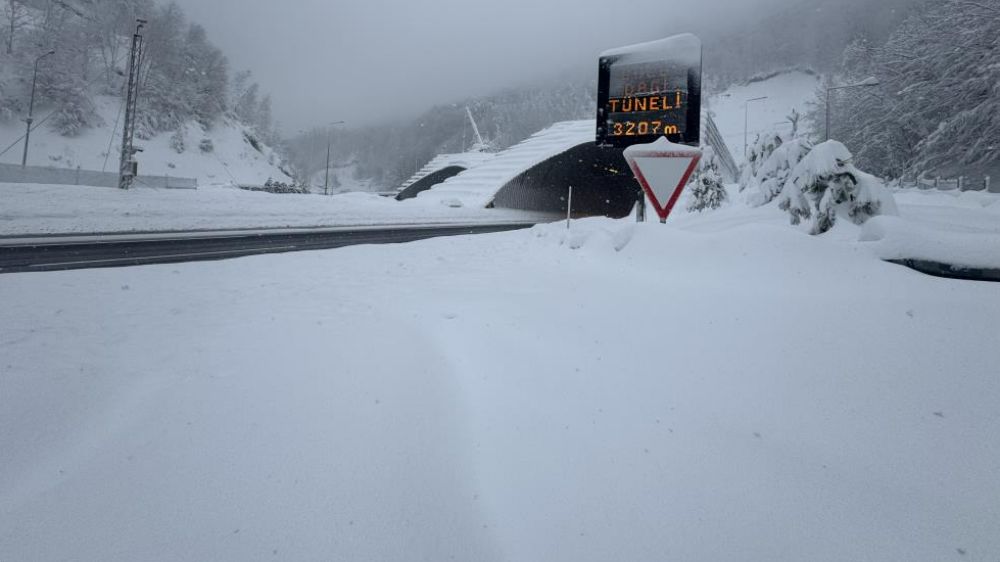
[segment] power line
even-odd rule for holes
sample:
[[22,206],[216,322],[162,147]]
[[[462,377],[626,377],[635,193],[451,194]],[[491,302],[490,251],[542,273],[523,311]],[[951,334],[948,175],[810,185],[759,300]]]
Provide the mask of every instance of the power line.
[[[48,114],[42,119],[38,120],[31,128],[32,133],[39,127],[60,111],[59,109],[55,109]],[[23,134],[16,139],[13,143],[0,152],[0,157],[1,157],[23,141],[26,135]],[[85,88],[89,88],[105,78],[102,77],[98,77],[85,84]],[[121,59],[113,61],[113,65],[117,66]]]

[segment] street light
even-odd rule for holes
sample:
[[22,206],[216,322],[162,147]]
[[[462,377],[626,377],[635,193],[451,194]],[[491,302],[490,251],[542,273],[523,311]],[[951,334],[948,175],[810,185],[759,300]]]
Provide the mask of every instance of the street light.
[[749,159],[748,152],[748,139],[749,117],[749,106],[751,102],[763,100],[768,99],[768,95],[755,98],[749,99],[745,101],[745,118],[744,141],[744,154],[745,158]]
[[344,124],[346,121],[335,121],[337,122],[332,122],[327,125],[327,143],[326,162],[324,188],[324,195],[329,195],[329,176],[331,152],[331,135],[332,127],[336,125]]
[[34,70],[30,100],[29,105],[29,112],[26,121],[26,132],[24,140],[24,148],[22,160],[22,168],[26,168],[31,127],[33,120],[33,109],[39,64],[42,59],[48,56],[56,54],[54,50],[50,50],[36,58],[34,65]]
[[874,77],[869,77],[861,82],[854,84],[831,87],[827,89],[826,102],[826,117],[825,136],[827,141],[830,140],[830,93],[835,90],[839,90],[860,87],[872,87],[880,85],[880,81]]

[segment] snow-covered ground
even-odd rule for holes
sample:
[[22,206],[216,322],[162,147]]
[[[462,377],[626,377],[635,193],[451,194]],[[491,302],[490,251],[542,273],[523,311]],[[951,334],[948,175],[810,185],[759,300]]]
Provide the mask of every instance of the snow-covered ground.
[[298,195],[247,191],[231,187],[204,187],[197,190],[175,190],[138,188],[127,191],[110,188],[0,183],[0,235],[212,229],[280,227],[339,226],[396,223],[530,220],[546,217],[537,213],[477,207],[453,208],[438,201],[424,200],[399,201],[369,193],[352,193],[324,196],[320,194]]
[[[719,561],[996,560],[1000,553],[1000,377],[1000,285],[931,278],[879,260],[873,243],[857,241],[860,228],[848,224],[815,238],[790,227],[776,210],[733,206],[705,215],[678,213],[667,226],[594,218],[511,233],[188,264],[0,276],[0,452],[0,560],[507,560],[511,561],[706,560]],[[995,213],[997,205],[977,206],[963,199],[975,213]]]
[[[179,153],[171,145],[172,133],[164,133],[147,140],[136,139],[136,145],[144,150],[137,156],[141,174],[197,178],[200,185],[262,184],[269,178],[284,181],[290,181],[279,169],[280,159],[266,144],[256,149],[245,139],[243,127],[228,120],[221,120],[209,132],[192,122],[184,130],[184,151]],[[94,100],[103,125],[86,130],[76,137],[63,137],[44,124],[32,131],[29,155],[29,165],[74,169],[78,166],[86,170],[113,172],[117,170],[121,142],[120,97],[100,96]],[[24,135],[23,122],[0,123],[0,151]],[[1,162],[20,164],[22,151],[20,144],[3,155]],[[203,139],[210,140],[214,149],[210,152],[204,152],[198,147]],[[37,112],[40,119],[48,113],[44,107]]]
[[[366,193],[330,195],[278,195],[221,187],[207,187],[195,191],[142,189],[123,191],[111,188],[17,184],[0,184],[0,236],[35,234],[280,227],[340,226],[432,222],[551,220],[552,216],[521,211],[463,206],[454,209],[438,198],[424,197],[401,201]],[[876,219],[861,232],[849,234],[869,242],[887,259],[919,258],[970,266],[1000,268],[1000,195],[974,192],[905,189],[894,192],[901,216]],[[739,202],[718,214],[740,222],[767,220],[776,225],[788,223],[786,217],[773,207],[753,210]],[[742,198],[733,193],[732,201]]]

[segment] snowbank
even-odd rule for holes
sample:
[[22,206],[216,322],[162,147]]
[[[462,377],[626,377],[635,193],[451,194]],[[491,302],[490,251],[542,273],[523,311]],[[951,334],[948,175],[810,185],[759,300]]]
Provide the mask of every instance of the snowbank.
[[895,196],[901,205],[900,217],[875,217],[862,226],[860,237],[862,244],[884,260],[913,259],[945,263],[960,267],[1000,269],[1000,195],[974,192],[924,192],[911,189],[896,190]]
[[460,222],[472,220],[543,220],[548,216],[520,211],[469,207],[454,209],[433,201],[417,200],[398,202],[393,199],[365,193],[353,193],[325,196],[318,194],[301,195],[254,192],[228,187],[203,187],[196,190],[162,190],[138,188],[127,191],[107,188],[0,183],[0,235],[214,229],[281,227],[338,226],[392,223],[437,222]]

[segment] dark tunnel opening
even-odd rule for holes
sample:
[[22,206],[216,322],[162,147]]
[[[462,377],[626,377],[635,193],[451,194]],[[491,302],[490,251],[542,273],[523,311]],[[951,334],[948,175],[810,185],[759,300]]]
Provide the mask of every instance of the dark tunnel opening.
[[424,177],[403,189],[396,196],[396,200],[400,201],[416,197],[420,193],[464,171],[467,168],[460,166],[449,166],[436,171]]
[[590,216],[625,217],[630,213],[637,199],[639,188],[620,148],[600,147],[591,142],[586,142],[534,166],[517,176],[502,187],[495,196],[491,206],[505,208],[566,214],[568,189],[573,186],[572,215],[578,217]]

